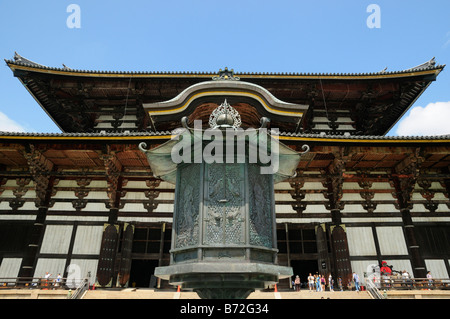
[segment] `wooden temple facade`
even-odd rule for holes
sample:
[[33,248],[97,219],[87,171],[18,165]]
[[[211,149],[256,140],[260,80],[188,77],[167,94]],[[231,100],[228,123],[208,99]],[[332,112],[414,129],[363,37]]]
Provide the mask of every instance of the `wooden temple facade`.
[[[211,112],[226,97],[241,115],[244,127],[257,127],[262,116],[270,118],[270,126],[280,130],[279,141],[300,152],[304,143],[310,147],[310,152],[301,157],[296,176],[275,185],[278,260],[280,265],[291,266],[304,282],[308,273],[332,274],[347,279],[355,271],[362,277],[368,266],[385,260],[396,270],[406,270],[415,278],[424,278],[428,270],[437,278],[448,278],[450,273],[450,136],[410,137],[390,137],[384,136],[445,67],[431,61],[409,70],[360,74],[236,74],[226,69],[218,73],[107,72],[45,67],[15,54],[14,59],[5,61],[13,73],[60,128],[62,133],[49,134],[0,132],[0,277],[42,277],[46,272],[71,277],[73,268],[83,277],[88,274],[102,286],[133,285],[143,288],[153,284],[153,268],[169,264],[175,186],[154,176],[146,157],[137,147],[142,141],[152,148],[168,141],[184,115],[192,122],[197,119],[207,120]],[[229,91],[222,88],[212,95],[189,89],[215,80],[222,81]],[[300,107],[289,108],[280,104],[278,109],[261,106],[265,90],[281,101]],[[172,100],[186,92],[179,107],[149,111],[148,106]],[[258,94],[233,86],[238,81],[258,88]],[[168,287],[166,282],[158,282],[159,287]],[[289,287],[286,279],[279,286]]]

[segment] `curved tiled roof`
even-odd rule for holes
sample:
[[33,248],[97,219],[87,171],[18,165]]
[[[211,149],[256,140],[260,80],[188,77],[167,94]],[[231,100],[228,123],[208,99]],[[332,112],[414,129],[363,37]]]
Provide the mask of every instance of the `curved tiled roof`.
[[[121,71],[99,70],[89,70],[73,69],[68,67],[63,64],[62,68],[46,66],[32,61],[21,56],[16,51],[13,59],[5,59],[6,64],[28,67],[45,70],[72,73],[101,74],[102,75],[159,75],[164,76],[171,75],[186,76],[184,75],[212,76],[217,74],[217,72],[210,72],[200,71],[196,72],[192,71]],[[298,77],[307,76],[334,77],[357,76],[397,75],[415,72],[444,69],[445,65],[436,65],[434,56],[432,59],[415,67],[403,70],[393,71],[386,71],[386,69],[378,72],[352,73],[323,73],[273,72],[237,72],[234,74],[241,76],[275,76],[279,77],[288,76],[294,76]]]
[[[175,128],[184,114],[178,113],[179,118],[162,114],[151,114],[151,119],[141,114],[146,114],[143,106],[171,100],[188,88],[203,82],[214,80],[223,72],[178,72],[138,71],[108,71],[76,70],[63,65],[63,68],[48,67],[25,58],[16,53],[13,59],[5,61],[14,74],[59,128],[65,132],[97,132],[103,129],[113,133],[122,124],[129,124],[130,130],[137,131],[169,131]],[[371,73],[235,73],[232,69],[230,74],[235,74],[246,83],[261,86],[279,100],[298,105],[311,105],[311,98],[317,97],[314,101],[314,107],[305,112],[301,122],[294,116],[289,118],[284,114],[275,114],[271,117],[272,127],[277,127],[283,131],[315,133],[331,123],[332,134],[343,134],[346,127],[352,126],[351,135],[385,135],[435,79],[443,69],[444,65],[436,65],[434,58],[422,64],[402,71],[383,71]],[[342,127],[333,121],[340,113],[353,114]],[[119,119],[126,114],[136,118],[118,120],[111,116],[111,107]],[[321,119],[325,111],[327,119]],[[362,102],[368,105],[361,107]]]
[[[94,133],[43,133],[21,132],[12,132],[0,131],[0,139],[17,138],[46,138],[50,139],[55,138],[62,139],[79,138],[84,139],[94,138],[98,139],[105,138],[138,138],[155,137],[168,138],[174,133],[169,131],[153,132],[116,132]],[[441,142],[450,143],[450,134],[446,135],[416,136],[382,136],[360,135],[338,135],[316,134],[310,134],[283,132],[279,132],[280,138],[287,137],[287,138],[312,139],[318,141],[322,140],[350,141],[367,141],[367,140],[383,142],[390,141],[409,141],[413,142],[428,141],[432,140]]]

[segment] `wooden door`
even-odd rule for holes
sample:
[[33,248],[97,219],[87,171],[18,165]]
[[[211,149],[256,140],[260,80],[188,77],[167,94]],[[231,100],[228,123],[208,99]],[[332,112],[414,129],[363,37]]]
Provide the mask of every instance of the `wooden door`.
[[329,272],[328,248],[325,224],[322,224],[316,227],[316,236],[317,244],[318,258],[319,270],[319,274],[327,276]]
[[134,233],[134,226],[130,224],[126,223],[124,226],[121,254],[120,265],[120,269],[119,284],[122,286],[126,285],[129,280],[132,260],[131,256],[132,252],[132,248]]
[[97,279],[98,283],[102,286],[111,286],[114,273],[114,267],[117,248],[118,237],[119,233],[119,226],[112,224],[105,224],[102,238],[101,247],[98,265],[97,272]]
[[336,275],[335,282],[338,277],[341,277],[344,285],[347,284],[348,280],[352,280],[352,270],[348,246],[348,242],[346,233],[344,225],[339,225],[332,228],[331,237],[333,253],[335,264],[335,269]]

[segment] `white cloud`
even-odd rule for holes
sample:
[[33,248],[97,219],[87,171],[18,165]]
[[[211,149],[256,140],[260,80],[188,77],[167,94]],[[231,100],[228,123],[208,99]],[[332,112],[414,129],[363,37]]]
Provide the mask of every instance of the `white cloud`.
[[4,113],[0,112],[0,131],[13,132],[25,132],[26,130],[20,125],[6,115]]
[[396,133],[401,136],[426,136],[450,134],[450,101],[448,102],[441,102],[431,103],[424,107],[418,106],[411,109],[408,115],[403,118],[399,123]]

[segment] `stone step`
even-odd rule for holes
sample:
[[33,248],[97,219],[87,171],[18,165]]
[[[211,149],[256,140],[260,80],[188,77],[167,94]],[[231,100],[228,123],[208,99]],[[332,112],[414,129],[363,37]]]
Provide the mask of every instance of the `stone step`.
[[[124,289],[119,291],[105,290],[100,289],[96,290],[90,290],[85,294],[84,299],[200,299],[195,292],[181,291],[182,292],[166,291],[162,291],[150,289],[141,289]],[[338,292],[310,292],[305,290],[298,292],[291,291],[271,292],[257,291],[251,294],[247,299],[371,299],[370,295],[366,292],[358,292],[350,291]]]
[[[174,290],[159,290],[140,288],[129,288],[125,289],[97,289],[87,291],[82,299],[200,299],[195,292],[185,291],[177,292]],[[301,290],[300,292],[288,291],[271,292],[263,291],[257,291],[251,294],[247,299],[287,299],[372,299],[368,292],[364,291],[360,292],[351,291],[319,292],[311,292],[307,290]],[[52,290],[30,289],[0,289],[0,299],[66,299],[68,294],[68,290]],[[387,299],[450,299],[450,290],[392,290],[387,292]]]

